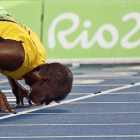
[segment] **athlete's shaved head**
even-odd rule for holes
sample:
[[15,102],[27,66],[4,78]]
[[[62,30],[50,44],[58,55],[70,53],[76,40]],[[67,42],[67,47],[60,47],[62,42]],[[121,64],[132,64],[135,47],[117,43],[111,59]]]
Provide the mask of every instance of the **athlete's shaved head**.
[[[45,103],[46,105],[53,101],[55,101],[57,102],[66,98],[66,97],[70,92],[72,88],[73,78],[72,72],[65,66],[59,63],[51,63],[49,64],[44,64],[37,68],[39,69],[39,70],[36,69],[30,76],[29,85],[30,85],[32,90],[31,91],[29,98],[35,103],[39,105]],[[37,72],[35,71],[37,70]]]

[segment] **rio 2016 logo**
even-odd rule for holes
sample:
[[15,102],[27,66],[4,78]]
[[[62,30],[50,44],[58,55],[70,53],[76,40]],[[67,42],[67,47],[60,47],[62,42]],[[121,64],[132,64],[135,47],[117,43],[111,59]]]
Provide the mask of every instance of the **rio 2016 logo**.
[[[109,49],[114,47],[118,41],[119,37],[119,33],[117,28],[113,25],[108,23],[101,26],[97,31],[93,37],[89,42],[88,39],[88,30],[85,29],[85,30],[81,32],[77,38],[72,42],[68,42],[68,41],[66,38],[67,35],[69,35],[78,29],[80,22],[80,20],[77,14],[73,13],[64,13],[55,18],[52,22],[49,29],[48,34],[48,45],[50,49],[52,49],[57,46],[56,45],[55,30],[58,24],[59,23],[64,20],[71,20],[73,24],[71,28],[67,29],[68,30],[59,31],[57,35],[59,41],[63,48],[67,49],[71,49],[75,47],[78,43],[81,43],[81,47],[84,49],[88,49],[92,47],[96,41],[99,45],[99,46],[105,49]],[[127,34],[123,36],[120,43],[123,48],[130,49],[134,48],[140,45],[140,39],[134,42],[129,42],[129,39],[135,34],[139,31],[140,27],[140,14],[136,12],[132,12],[123,16],[122,20],[125,22],[129,20],[129,19],[133,19],[136,20],[136,24],[134,28],[130,30]],[[111,41],[106,41],[103,35],[103,33],[104,31],[108,31],[110,34],[112,38]],[[93,23],[89,20],[86,20],[83,25],[84,25],[85,28],[90,28],[92,24]]]

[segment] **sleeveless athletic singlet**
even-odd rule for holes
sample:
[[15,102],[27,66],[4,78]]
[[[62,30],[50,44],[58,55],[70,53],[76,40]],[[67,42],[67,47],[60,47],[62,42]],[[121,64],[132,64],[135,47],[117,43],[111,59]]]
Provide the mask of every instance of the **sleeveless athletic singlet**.
[[22,79],[25,74],[32,70],[36,67],[44,63],[46,63],[46,52],[43,46],[38,38],[35,33],[28,28],[12,18],[12,16],[10,15],[4,10],[0,7],[0,36],[5,39],[9,39],[17,41],[22,43],[24,50],[25,54],[25,58],[23,63],[21,67],[15,71],[4,71],[0,69],[0,72],[5,75],[13,78],[14,79],[18,79],[16,80]]

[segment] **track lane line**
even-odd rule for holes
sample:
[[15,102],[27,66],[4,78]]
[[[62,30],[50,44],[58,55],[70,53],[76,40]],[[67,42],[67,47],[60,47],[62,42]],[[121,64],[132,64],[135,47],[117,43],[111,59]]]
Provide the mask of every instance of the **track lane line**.
[[90,98],[96,96],[102,95],[108,93],[121,90],[124,89],[130,88],[133,87],[140,85],[140,82],[137,82],[139,83],[135,83],[134,85],[128,85],[112,89],[104,91],[103,91],[100,93],[95,94],[93,93],[89,95],[84,96],[73,99],[63,101],[60,103],[53,103],[47,106],[44,105],[44,106],[33,108],[29,110],[25,111],[18,112],[17,114],[13,114],[7,115],[0,117],[0,120],[3,120],[4,119],[13,117],[18,116],[22,114],[25,114],[30,112],[37,111],[39,110],[48,108],[64,104],[70,103],[76,101],[78,101],[84,99]]
[[[111,115],[118,114],[138,114],[139,116],[140,112],[79,112],[77,113],[26,113],[25,115],[104,115],[113,114]],[[12,113],[0,113],[0,115],[4,115],[2,114],[8,115]],[[21,114],[23,115],[25,114]]]
[[57,123],[59,124],[10,124],[0,125],[0,127],[16,127],[21,126],[25,127],[32,126],[127,126],[130,125],[128,126],[140,125],[140,123],[111,123],[97,124],[96,123],[92,124],[69,124],[65,123],[61,124]]
[[1,79],[0,84],[5,83],[9,82],[7,81],[9,80],[2,80]]
[[8,139],[6,138],[11,139],[18,139],[23,138],[24,139],[29,138],[27,139],[41,138],[139,138],[140,136],[140,135],[77,135],[73,136],[71,135],[63,136],[59,135],[61,136],[24,136],[10,137],[0,137],[2,139]]

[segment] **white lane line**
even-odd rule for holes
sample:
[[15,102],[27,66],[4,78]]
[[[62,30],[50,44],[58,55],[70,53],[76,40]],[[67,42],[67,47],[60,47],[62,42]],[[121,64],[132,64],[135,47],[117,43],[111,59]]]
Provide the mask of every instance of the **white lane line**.
[[140,94],[140,92],[129,92],[125,91],[127,92],[121,92],[109,93],[112,94],[119,94],[117,95],[123,94],[121,95],[125,94],[127,94],[130,95],[128,94],[132,95],[136,94]]
[[140,70],[140,66],[133,66],[135,67],[126,68],[129,70]]
[[[109,115],[107,114],[111,115],[109,114],[113,115],[116,114],[114,115],[119,114],[128,114],[126,115],[131,114],[138,114],[139,116],[140,112],[84,112],[70,113],[66,113],[62,112],[60,113],[31,113],[21,114],[24,115]],[[7,114],[5,115],[11,114],[13,113],[0,113],[0,115],[4,115]]]
[[[129,84],[100,84],[100,85],[97,85],[98,83],[103,82],[104,80],[93,80],[92,82],[91,80],[84,80],[84,81],[81,81],[80,79],[78,84],[78,80],[75,80],[73,86],[124,86]],[[12,93],[12,90],[1,90],[3,93]],[[5,86],[2,86],[2,88],[5,87]],[[89,85],[90,83],[91,85]],[[8,86],[10,88],[10,86]],[[92,85],[95,84],[95,85]],[[76,82],[75,82],[76,81]],[[84,84],[85,84],[85,85]],[[88,84],[88,85],[87,85]],[[7,86],[6,86],[7,87]]]
[[[111,93],[107,93],[104,95],[119,95],[117,96],[124,95],[133,95],[140,94],[140,92],[113,92]],[[70,93],[69,96],[83,95],[87,95],[92,94],[94,93]],[[14,98],[16,97],[12,94],[6,94],[7,99],[8,98],[12,98],[10,97]]]
[[9,102],[12,101],[16,101],[16,98],[14,97],[6,97]]
[[71,102],[71,104],[140,104],[140,102]]
[[17,99],[14,97],[7,97],[7,99]]
[[[76,113],[26,113],[29,115],[35,115],[39,114],[43,115],[44,114],[45,115],[47,114],[52,115],[56,115],[58,114],[61,115],[59,114],[64,115],[62,114],[69,115],[99,115],[100,113],[100,115],[113,114],[111,115],[118,114],[140,114],[140,112],[78,112]],[[2,112],[1,114],[3,114]]]
[[93,93],[71,93],[68,95],[86,95],[91,94]]
[[115,77],[120,77],[118,76],[123,77],[127,77],[125,76],[130,77],[134,76],[130,74],[126,75],[127,74],[123,75],[114,75],[110,74],[102,75],[98,74],[100,75],[75,75],[72,77],[76,78],[80,78],[93,77],[110,77],[108,78]]
[[122,71],[118,72],[113,72],[113,70],[110,74],[110,72],[102,72],[104,71],[98,72],[92,72],[88,71],[90,72],[85,72],[84,71],[83,75],[87,75],[87,74],[88,73],[88,75],[110,75],[110,76],[113,75],[113,76],[116,75],[120,76],[129,75],[135,75],[139,73],[137,72],[120,72]]
[[[128,95],[126,94],[131,95],[140,94],[140,92],[114,92],[112,93],[107,93],[104,95],[120,95],[118,96],[123,95]],[[71,93],[68,95],[73,95],[71,96],[76,95],[83,95],[86,94],[84,95],[89,94],[93,94],[91,93]]]
[[6,93],[11,93],[13,91],[11,90],[1,90],[3,93],[8,92]]
[[94,84],[103,82],[105,80],[74,80],[73,83],[76,84]]
[[134,70],[139,71],[140,70],[140,66],[135,66],[133,67],[129,67],[123,68],[125,67],[121,67],[107,68],[103,68],[102,71],[107,71],[105,72],[110,71],[115,71],[113,72],[118,71],[129,71],[133,70],[134,72]]
[[105,71],[82,71],[84,72],[78,71],[80,72],[73,72],[74,75],[80,75],[82,73],[84,75],[111,75],[112,73],[113,77],[115,75],[119,75],[117,76],[121,75],[119,76],[124,75],[135,75],[139,73],[136,71],[131,72],[133,71],[125,71],[127,72],[121,71],[111,71],[111,74],[109,70],[108,72]]
[[16,99],[6,99],[10,102],[11,101],[16,101]]
[[8,137],[0,137],[2,139],[8,139],[6,138],[11,139],[20,139],[21,138],[25,139],[29,138],[27,139],[41,138],[135,138],[140,137],[140,135],[78,135],[76,136],[68,135],[66,136],[24,136],[10,137],[12,136]]
[[[87,74],[88,72],[92,73],[90,72],[94,73],[97,73],[97,72],[98,71],[98,73],[103,73],[101,72],[105,72],[101,70],[97,70],[89,69],[91,70],[74,70],[71,72],[75,75],[76,74],[86,73]],[[105,73],[107,73],[106,70]],[[130,70],[130,72],[131,72],[131,71]],[[136,72],[137,72],[137,71],[136,70]]]
[[100,124],[95,124],[97,123],[93,124],[6,124],[2,125],[4,124],[0,125],[0,127],[5,127],[9,126],[7,127],[11,126],[9,127],[18,126],[25,126],[23,127],[30,126],[121,126],[119,125],[123,126],[124,124],[124,126],[129,125],[140,125],[140,123],[110,123],[106,124],[108,123]]
[[[95,79],[99,78],[112,79],[110,80],[114,79],[118,79],[122,80],[126,79],[132,79],[130,80],[135,79],[140,79],[140,77],[136,76],[135,77],[131,76],[115,76],[117,77],[113,76],[112,77],[110,76],[111,77],[108,76],[106,77],[96,77],[97,78]],[[73,79],[79,79],[82,78],[80,79],[85,78],[95,78],[94,76],[80,76],[82,77],[78,76],[80,77],[76,77]],[[123,78],[124,79],[122,79],[122,78]]]
[[0,88],[10,88],[10,86],[0,86]]
[[7,80],[2,80],[1,82],[0,80],[0,84],[3,83],[5,83],[9,81]]
[[79,73],[86,73],[87,75],[88,72],[91,73],[89,72],[94,73],[98,73],[96,72],[100,73],[102,72],[103,73],[109,73],[110,71],[114,73],[117,72],[139,72],[140,68],[140,67],[138,68],[139,67],[135,68],[137,67],[131,67],[127,68],[121,67],[123,68],[104,68],[95,70],[95,69],[80,70],[75,70],[77,69],[73,70],[73,72],[74,74]]
[[34,108],[26,111],[19,112],[16,114],[12,114],[0,117],[0,121],[1,120],[8,118],[13,117],[23,114],[25,114],[30,112],[37,111],[43,109],[44,109],[56,106],[69,103],[71,102],[78,101],[84,99],[90,98],[96,96],[102,95],[110,92],[119,91],[120,90],[129,88],[134,87],[140,85],[140,81],[139,83],[135,83],[135,85],[128,85],[121,87],[116,88],[104,91],[98,94],[92,94],[80,97],[77,98],[64,101],[63,101],[60,103],[53,103],[47,106],[43,106]]
[[0,81],[5,80],[7,80],[7,78],[1,78]]
[[[10,84],[9,86],[3,86],[5,85],[1,86],[0,87],[1,88],[11,88]],[[24,87],[28,88],[27,84],[26,86],[25,84]]]
[[115,86],[113,87],[118,86],[124,86],[129,84],[120,84],[110,85],[106,85],[102,84],[98,85],[94,84],[91,85],[87,84],[89,85],[85,84],[75,84],[72,86],[76,86],[74,87],[79,86],[83,86],[81,87],[86,86],[86,87],[89,86],[87,87],[92,86],[97,86],[104,87],[104,86],[106,87]]
[[[72,102],[69,104],[140,104],[140,102]],[[16,101],[16,99],[8,99],[8,101]],[[9,103],[12,104],[16,104],[14,103]],[[25,103],[23,104],[27,104],[29,103]]]

